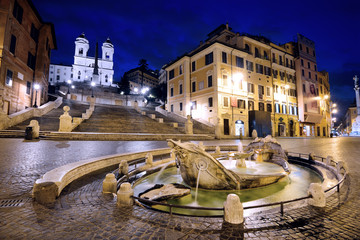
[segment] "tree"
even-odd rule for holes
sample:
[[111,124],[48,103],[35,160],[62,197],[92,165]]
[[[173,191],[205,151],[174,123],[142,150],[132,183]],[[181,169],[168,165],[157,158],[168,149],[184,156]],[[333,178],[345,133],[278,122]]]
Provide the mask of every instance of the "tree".
[[165,83],[163,83],[161,84],[156,87],[151,89],[150,94],[152,95],[157,99],[162,100],[160,101],[166,102],[167,98],[167,84]]
[[121,78],[121,80],[119,84],[118,83],[120,90],[120,92],[124,92],[125,95],[129,95],[130,93],[130,84],[129,80],[126,75],[125,73]]
[[144,74],[144,72],[148,70],[148,64],[146,59],[140,59],[138,64],[140,67],[139,66],[141,73],[141,88],[143,88]]

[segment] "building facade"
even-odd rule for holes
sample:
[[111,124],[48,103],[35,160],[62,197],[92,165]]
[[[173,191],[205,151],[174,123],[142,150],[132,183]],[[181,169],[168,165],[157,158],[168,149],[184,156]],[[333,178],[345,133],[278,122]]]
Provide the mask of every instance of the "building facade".
[[343,125],[343,134],[347,134],[349,135],[352,131],[352,126],[356,119],[357,115],[357,108],[355,104],[351,106],[350,106],[347,111],[344,118]]
[[322,118],[319,124],[316,124],[316,131],[315,136],[322,137],[329,137],[331,132],[332,124],[332,110],[333,112],[332,106],[333,104],[330,99],[331,95],[330,96],[330,91],[329,76],[328,72],[324,71],[319,71],[321,72],[317,72],[318,79],[318,83],[319,95],[316,100],[319,102],[320,113],[322,116]]
[[147,91],[159,85],[159,73],[155,71],[148,69],[144,69],[143,71],[141,67],[137,67],[128,71],[123,76],[129,80],[130,94],[135,94],[144,93],[145,89]]
[[[41,105],[47,101],[48,78],[51,50],[56,48],[56,40],[53,24],[44,22],[33,4],[30,0],[4,0],[0,2],[0,100],[1,104],[0,109],[7,114],[11,114],[17,112],[34,105]],[[34,89],[35,85],[39,89]]]
[[322,125],[321,123],[323,118],[320,107],[319,87],[317,63],[316,60],[315,43],[311,40],[299,34],[297,34],[296,42],[288,43],[292,45],[295,56],[295,62],[297,85],[298,92],[297,93],[297,97],[299,108],[299,112],[300,136],[317,136]]
[[299,136],[298,114],[297,95],[296,77],[295,70],[295,61],[293,53],[287,45],[279,46],[270,42],[271,50],[272,76],[274,96],[274,116],[273,123],[274,121],[273,136]]
[[70,80],[73,82],[88,84],[91,82],[95,82],[96,85],[105,86],[116,86],[113,82],[114,72],[113,67],[113,63],[114,47],[109,38],[102,44],[102,56],[97,58],[98,66],[98,77],[94,78],[93,76],[95,65],[95,57],[88,56],[88,51],[90,47],[89,42],[86,38],[84,33],[76,38],[75,45],[74,63],[72,66],[68,66],[59,64],[50,64],[49,84],[54,85]]
[[[168,97],[167,110],[182,116],[190,115],[195,119],[200,119],[216,126],[216,134],[220,137],[232,136],[230,137],[250,136],[253,130],[257,131],[258,136],[262,137],[267,135],[280,136],[300,136],[303,127],[299,123],[300,105],[298,101],[299,84],[296,65],[297,59],[294,45],[290,43],[279,46],[263,37],[234,33],[227,24],[220,26],[208,35],[208,39],[194,50],[180,57],[166,66],[168,85]],[[316,69],[313,62],[312,66],[315,73]]]

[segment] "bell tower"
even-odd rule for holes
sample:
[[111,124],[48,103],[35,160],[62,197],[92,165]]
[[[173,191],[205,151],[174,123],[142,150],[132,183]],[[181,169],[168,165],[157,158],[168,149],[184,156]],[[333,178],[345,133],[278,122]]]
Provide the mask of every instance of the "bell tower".
[[114,47],[112,43],[108,37],[107,40],[103,43],[102,48],[102,60],[113,61]]
[[87,53],[89,49],[89,42],[86,38],[84,33],[83,33],[78,37],[76,38],[75,45],[75,56],[83,57],[87,57]]

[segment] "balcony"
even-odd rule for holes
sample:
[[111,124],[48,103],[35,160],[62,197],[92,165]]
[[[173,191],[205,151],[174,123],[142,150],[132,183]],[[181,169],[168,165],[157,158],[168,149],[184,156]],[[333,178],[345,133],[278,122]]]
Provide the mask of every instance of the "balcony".
[[268,60],[269,62],[269,58],[270,57],[259,54],[255,54],[255,58],[260,58],[261,59]]

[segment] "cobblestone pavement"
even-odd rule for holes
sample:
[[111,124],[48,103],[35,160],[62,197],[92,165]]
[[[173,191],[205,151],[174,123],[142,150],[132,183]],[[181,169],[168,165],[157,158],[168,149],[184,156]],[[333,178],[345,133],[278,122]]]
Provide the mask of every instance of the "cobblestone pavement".
[[[118,208],[112,195],[105,195],[101,194],[102,181],[106,173],[100,173],[84,177],[69,185],[53,205],[49,206],[40,205],[30,199],[30,192],[34,181],[47,171],[67,163],[98,156],[124,152],[138,151],[155,148],[166,147],[166,142],[96,142],[82,141],[60,142],[51,141],[25,142],[19,139],[0,139],[1,158],[0,163],[0,201],[6,199],[18,199],[23,202],[21,206],[11,207],[0,207],[0,239],[243,239],[360,239],[359,217],[360,175],[359,155],[360,138],[345,138],[293,139],[278,139],[284,148],[291,152],[313,153],[320,156],[332,155],[337,160],[344,160],[349,167],[350,176],[339,194],[334,194],[327,202],[326,209],[319,209],[306,206],[290,210],[286,209],[284,216],[280,215],[277,210],[246,217],[244,225],[232,225],[224,223],[222,218],[210,218],[175,216],[150,210],[137,206],[130,208]],[[204,145],[237,144],[239,140],[206,141]]]

